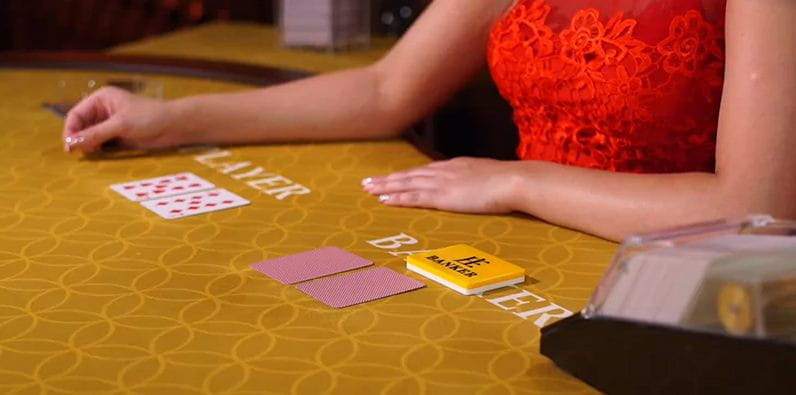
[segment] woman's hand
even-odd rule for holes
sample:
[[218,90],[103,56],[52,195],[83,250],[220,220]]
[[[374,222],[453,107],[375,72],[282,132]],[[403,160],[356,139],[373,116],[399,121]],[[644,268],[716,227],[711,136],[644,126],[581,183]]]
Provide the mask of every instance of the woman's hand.
[[519,181],[515,169],[517,162],[502,161],[474,158],[457,158],[450,160],[437,162],[407,171],[392,174],[387,176],[370,178],[363,180],[364,191],[377,196],[384,204],[395,206],[428,208],[467,213],[507,213],[515,210],[513,201],[515,190]]
[[103,144],[112,141],[124,148],[137,149],[159,149],[171,147],[182,143],[169,128],[176,123],[175,116],[166,103],[160,100],[141,97],[115,87],[105,87],[95,92],[80,102],[68,113],[63,132],[64,148],[65,152],[78,151],[89,153],[99,151]]

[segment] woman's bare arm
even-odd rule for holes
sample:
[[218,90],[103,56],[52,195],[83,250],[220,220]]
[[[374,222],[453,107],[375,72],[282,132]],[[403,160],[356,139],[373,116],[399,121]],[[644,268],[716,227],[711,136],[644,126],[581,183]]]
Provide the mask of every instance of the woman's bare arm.
[[786,218],[796,218],[796,22],[796,2],[789,0],[729,0],[727,11],[727,62],[718,136],[716,173],[695,173],[652,175],[617,173],[579,168],[544,162],[503,162],[479,159],[463,159],[436,163],[426,167],[377,179],[365,188],[371,193],[384,195],[387,204],[475,212],[523,211],[552,222],[619,241],[628,234],[692,222],[757,213],[767,213]]
[[511,4],[511,0],[470,1],[451,0],[435,0],[408,32],[384,58],[370,66],[322,75],[268,88],[237,93],[196,96],[172,101],[160,106],[134,99],[116,90],[105,90],[87,99],[69,114],[64,134],[72,143],[70,149],[89,151],[97,149],[103,142],[115,138],[141,148],[158,148],[172,145],[198,143],[247,143],[281,141],[394,137],[408,126],[441,104],[469,79],[484,63],[486,42],[491,25]]

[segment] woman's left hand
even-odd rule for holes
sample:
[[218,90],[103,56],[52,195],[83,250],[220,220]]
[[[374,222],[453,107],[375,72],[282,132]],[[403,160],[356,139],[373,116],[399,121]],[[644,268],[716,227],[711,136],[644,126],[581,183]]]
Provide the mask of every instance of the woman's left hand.
[[515,169],[518,162],[487,159],[462,157],[433,163],[417,168],[380,177],[367,178],[363,181],[364,191],[377,196],[384,204],[392,206],[427,208],[466,213],[507,213],[514,210],[512,202],[517,181]]

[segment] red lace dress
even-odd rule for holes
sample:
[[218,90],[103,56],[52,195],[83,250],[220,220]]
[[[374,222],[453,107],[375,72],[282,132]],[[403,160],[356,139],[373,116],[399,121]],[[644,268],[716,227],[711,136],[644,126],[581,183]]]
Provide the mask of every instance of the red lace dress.
[[543,160],[584,167],[627,172],[656,172],[713,171],[718,114],[723,81],[724,56],[723,27],[725,0],[520,0],[492,29],[488,51],[488,59],[491,72],[502,94],[514,108],[514,119],[520,132],[519,158]]

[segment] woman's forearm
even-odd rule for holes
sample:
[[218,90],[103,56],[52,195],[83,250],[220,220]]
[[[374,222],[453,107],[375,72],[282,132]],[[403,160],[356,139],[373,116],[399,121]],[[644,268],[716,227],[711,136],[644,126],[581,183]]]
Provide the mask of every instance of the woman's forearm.
[[619,239],[631,233],[691,222],[752,213],[767,213],[784,218],[796,218],[796,177],[792,176],[796,165],[794,125],[796,121],[796,74],[793,69],[796,59],[795,31],[796,3],[789,0],[731,0],[726,3],[727,60],[717,139],[715,174],[697,173],[658,175],[642,175],[622,174],[573,168],[547,163],[535,163],[520,167],[521,178],[519,192],[524,198],[517,208],[553,222],[580,229],[614,239]]
[[377,72],[371,68],[360,68],[308,78],[271,87],[245,92],[196,96],[172,101],[167,103],[173,116],[172,130],[184,144],[210,143],[229,144],[288,141],[383,138],[397,135],[410,121],[411,114],[390,108],[391,103],[383,97]]
[[629,174],[571,167],[547,162],[530,161],[516,163],[510,198],[512,207],[545,220],[614,240],[620,240],[631,234],[685,224],[741,215],[758,212],[786,215],[793,209],[785,204],[769,201],[739,188],[734,188],[715,174],[705,173],[657,174]]

